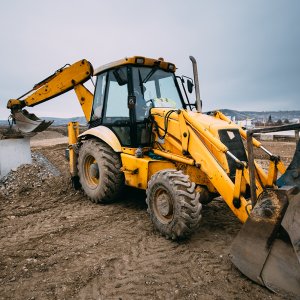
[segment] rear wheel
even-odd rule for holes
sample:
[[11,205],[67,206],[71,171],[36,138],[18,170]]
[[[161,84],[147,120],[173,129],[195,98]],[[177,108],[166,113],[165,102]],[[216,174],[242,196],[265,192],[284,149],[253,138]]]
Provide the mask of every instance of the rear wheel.
[[119,155],[111,148],[103,142],[92,139],[84,142],[79,150],[78,165],[78,173],[81,185],[85,193],[93,202],[100,203],[106,203],[113,202],[119,195],[124,185],[124,178],[123,174],[120,170],[121,166],[121,160]]
[[188,175],[185,175],[180,171],[169,169],[160,171],[153,175],[148,184],[146,201],[148,205],[148,210],[151,219],[154,225],[162,234],[168,238],[177,239],[188,237],[190,235],[198,228],[201,217],[201,210],[202,206],[199,200],[200,194],[195,191],[195,184],[190,181]]

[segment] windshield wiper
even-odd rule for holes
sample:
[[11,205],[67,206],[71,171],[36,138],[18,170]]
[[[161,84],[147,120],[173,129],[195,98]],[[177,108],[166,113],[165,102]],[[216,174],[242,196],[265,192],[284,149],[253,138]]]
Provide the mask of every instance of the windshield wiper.
[[144,87],[142,78],[141,74],[140,69],[138,69],[139,81],[140,89],[142,93],[142,94],[144,98]]
[[146,83],[151,77],[158,69],[158,67],[155,67],[152,69],[151,70],[147,75],[143,81],[143,83]]

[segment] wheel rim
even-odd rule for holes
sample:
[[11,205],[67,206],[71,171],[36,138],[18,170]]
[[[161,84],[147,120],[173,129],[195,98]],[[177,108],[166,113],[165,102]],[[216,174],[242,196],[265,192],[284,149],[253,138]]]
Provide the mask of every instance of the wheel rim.
[[159,220],[161,222],[165,224],[170,223],[173,218],[173,211],[174,207],[173,205],[173,201],[170,194],[169,195],[168,191],[163,188],[160,188],[156,190],[154,198],[154,210],[155,214]]
[[99,167],[95,159],[92,155],[89,155],[85,158],[84,163],[84,170],[85,178],[87,183],[90,188],[94,189],[98,186],[99,182]]

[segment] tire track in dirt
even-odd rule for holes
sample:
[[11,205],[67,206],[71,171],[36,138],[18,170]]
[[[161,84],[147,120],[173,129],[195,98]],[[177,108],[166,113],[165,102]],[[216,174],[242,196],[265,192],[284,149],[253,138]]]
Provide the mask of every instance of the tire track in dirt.
[[166,240],[162,237],[153,234],[133,241],[134,247],[124,250],[120,258],[111,261],[101,276],[95,278],[85,287],[79,292],[78,297],[81,299],[90,299],[93,295],[105,299],[116,299],[120,298],[127,299],[140,299],[147,295],[153,298],[166,299],[170,298],[170,287],[182,284],[184,278],[188,278],[194,282],[198,281],[197,275],[191,276],[191,269],[182,268],[183,265],[192,265],[197,263],[197,255],[188,251],[185,245],[179,245],[171,241]]
[[[104,206],[96,205],[87,201],[85,197],[81,196],[76,203],[69,204],[67,199],[51,211],[42,210],[40,213],[36,213],[32,216],[17,218],[19,225],[16,232],[11,225],[11,231],[5,239],[1,241],[7,252],[5,256],[11,258],[14,254],[14,261],[20,260],[19,264],[26,263],[26,270],[33,271],[25,260],[41,260],[43,266],[42,271],[47,272],[46,281],[51,278],[56,278],[59,282],[63,282],[66,274],[61,277],[57,272],[61,273],[54,268],[58,261],[63,262],[61,265],[68,265],[68,261],[74,261],[65,269],[69,270],[72,269],[73,278],[72,285],[74,280],[81,282],[76,276],[76,272],[82,273],[82,265],[87,269],[86,274],[88,274],[100,266],[96,263],[102,250],[105,254],[106,243],[110,249],[115,247],[111,245],[112,236],[108,234],[111,230],[116,233],[119,234],[111,225],[112,219],[116,227],[119,223],[124,225],[124,220],[121,216],[124,204],[120,203],[115,206]],[[39,281],[39,275],[36,282],[32,277],[30,281],[31,291],[35,294],[43,283]],[[125,220],[129,228],[136,224],[138,219],[144,219],[135,217],[127,217]],[[79,254],[88,252],[95,258],[87,259],[93,262],[91,266],[87,263],[85,255]],[[26,292],[26,286],[30,283],[23,279],[23,284],[18,286],[18,290]],[[95,254],[92,247],[100,247]],[[124,235],[133,233],[124,229]],[[99,228],[107,233],[102,235]],[[19,265],[17,270],[22,272],[22,268]],[[134,212],[130,206],[129,211]],[[70,255],[64,255],[70,251]],[[78,271],[74,266],[78,265]],[[84,276],[89,278],[89,274]],[[17,275],[15,271],[15,280]],[[68,216],[72,216],[71,220]]]
[[223,201],[218,199],[203,208],[203,216],[199,230],[188,240],[177,243],[161,237],[154,229],[146,212],[145,193],[129,190],[125,191],[123,197],[119,202],[109,205],[97,205],[89,202],[83,194],[74,192],[65,176],[69,173],[66,162],[59,163],[59,159],[63,157],[64,150],[54,148],[41,150],[50,161],[60,168],[63,177],[52,180],[40,188],[29,190],[27,195],[20,195],[16,198],[3,200],[0,215],[0,299],[91,299],[266,299],[281,299],[242,276],[232,265],[228,256],[230,244],[241,226]]
[[[139,299],[143,298],[152,299],[197,299],[201,297],[214,299],[218,298],[222,299],[224,295],[222,289],[214,289],[212,285],[221,283],[227,286],[240,280],[241,274],[234,269],[228,257],[229,246],[227,238],[217,240],[216,247],[211,247],[211,231],[204,221],[198,233],[190,240],[179,243],[166,240],[153,232],[153,228],[147,230],[144,235],[138,234],[139,237],[131,237],[131,249],[123,247],[119,257],[109,262],[102,274],[92,279],[74,298],[85,299]],[[253,295],[247,296],[248,291],[247,284],[253,284],[248,281],[246,286],[241,284],[237,290],[227,291],[227,298],[243,295],[244,299],[252,299]],[[224,207],[224,203],[217,203],[217,207],[213,209],[208,208],[206,213],[214,215]],[[219,225],[214,234],[219,234],[223,226]],[[202,239],[206,237],[206,232],[210,239],[203,243]],[[224,226],[229,225],[229,221],[225,220]],[[258,292],[260,287],[256,287]]]
[[[77,224],[83,222],[87,216],[92,220],[96,219],[98,217],[96,214],[101,213],[101,210],[96,210],[91,206],[88,210],[86,206],[77,207],[76,214],[66,214],[66,210],[71,212],[74,208],[72,203],[67,205],[63,205],[59,208],[48,208],[38,212],[35,211],[34,214],[29,214],[25,216],[18,217],[18,228],[13,228],[9,236],[1,237],[0,240],[1,245],[6,247],[15,243],[17,239],[19,244],[25,244],[28,240],[37,239],[41,238],[46,235],[54,234],[60,231],[67,226],[73,227]],[[12,223],[10,220],[8,223]],[[5,221],[4,223],[4,229],[5,227]]]

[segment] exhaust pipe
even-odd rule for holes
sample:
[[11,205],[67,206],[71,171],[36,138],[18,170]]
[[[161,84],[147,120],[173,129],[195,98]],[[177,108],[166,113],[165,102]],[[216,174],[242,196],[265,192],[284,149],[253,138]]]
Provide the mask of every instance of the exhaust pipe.
[[189,56],[190,59],[192,63],[193,67],[194,80],[195,86],[196,104],[196,109],[198,112],[202,112],[202,102],[200,96],[199,81],[198,77],[197,64],[196,60],[193,56]]

